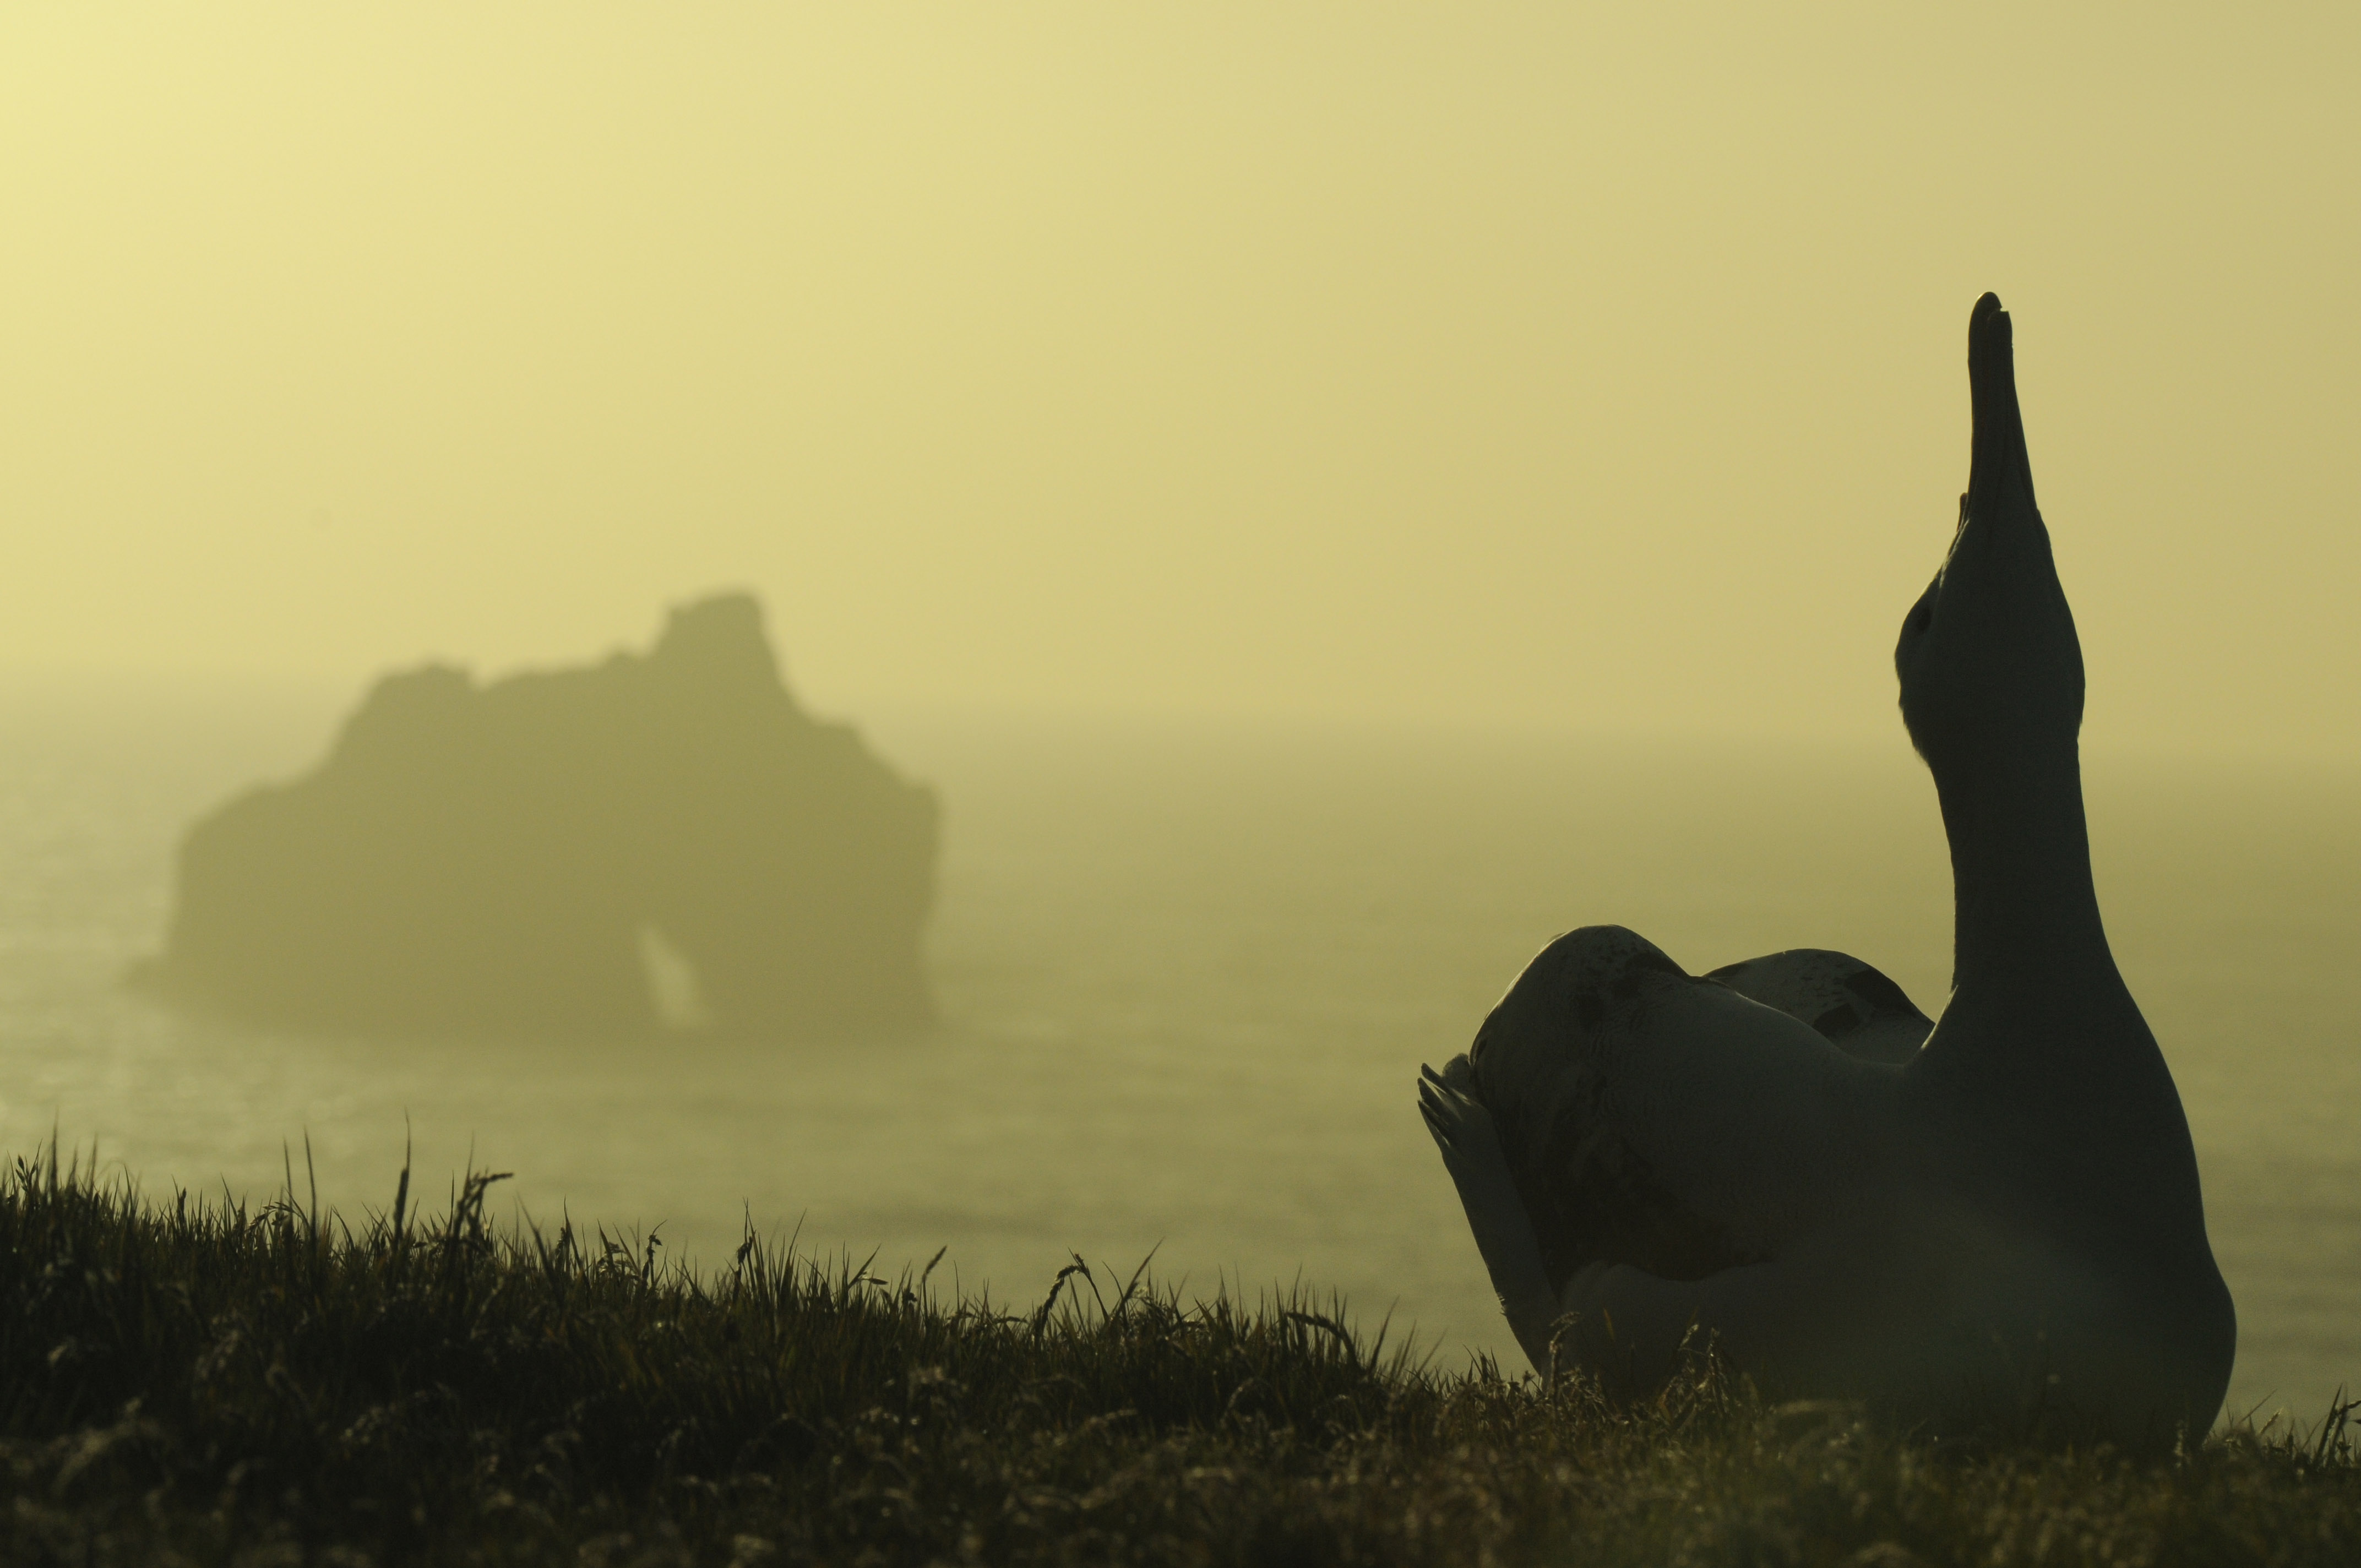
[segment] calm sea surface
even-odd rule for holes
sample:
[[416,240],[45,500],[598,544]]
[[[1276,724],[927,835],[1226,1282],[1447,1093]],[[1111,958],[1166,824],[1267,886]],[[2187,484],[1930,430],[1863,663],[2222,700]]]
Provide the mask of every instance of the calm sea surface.
[[[863,727],[883,752],[942,792],[948,840],[930,958],[945,1025],[924,1039],[789,1048],[403,1044],[287,1036],[179,1019],[120,991],[125,966],[159,943],[176,837],[190,818],[243,784],[310,766],[346,702],[318,696],[20,686],[0,689],[0,1150],[22,1155],[58,1132],[162,1194],[178,1186],[268,1196],[309,1136],[324,1200],[351,1212],[390,1202],[407,1136],[430,1195],[467,1163],[517,1174],[498,1190],[535,1219],[658,1235],[672,1256],[719,1258],[749,1224],[897,1269],[949,1247],[943,1272],[1010,1303],[1036,1301],[1072,1252],[1125,1275],[1154,1248],[1156,1274],[1194,1290],[1304,1282],[1456,1361],[1472,1346],[1521,1366],[1413,1098],[1417,1068],[1462,1049],[1486,1008],[1542,942],[1570,926],[1612,920],[1642,930],[1693,970],[1792,945],[1839,947],[1877,962],[1935,1013],[1949,977],[1949,874],[1931,787],[1903,743],[1863,753],[1103,724],[890,718]],[[2361,1383],[2361,1028],[2354,985],[2361,910],[2361,777],[2332,771],[2121,762],[2089,768],[2099,887],[2120,962],[2172,1062],[2200,1147],[2213,1244],[2239,1302],[2242,1343],[2231,1404],[2316,1418],[2341,1382]]]

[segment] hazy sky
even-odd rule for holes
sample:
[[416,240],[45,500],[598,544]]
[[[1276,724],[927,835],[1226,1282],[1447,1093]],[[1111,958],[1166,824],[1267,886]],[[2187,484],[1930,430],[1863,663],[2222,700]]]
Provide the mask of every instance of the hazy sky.
[[2348,752],[2361,743],[2355,436],[2361,428],[2361,6],[2284,5],[117,5],[24,2],[0,25],[0,669],[260,673],[346,681],[433,655],[499,669],[645,642],[667,603],[719,586],[759,589],[797,688],[823,709],[917,702],[1894,737],[1891,641],[1949,537],[1967,456],[1964,321],[1986,287],[2012,307],[2036,475],[2087,648],[2093,741]]

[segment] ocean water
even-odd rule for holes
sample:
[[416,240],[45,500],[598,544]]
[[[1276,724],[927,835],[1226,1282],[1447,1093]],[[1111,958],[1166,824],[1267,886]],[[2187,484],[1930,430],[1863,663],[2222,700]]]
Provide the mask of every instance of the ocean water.
[[[389,1204],[406,1146],[430,1198],[467,1164],[515,1175],[497,1190],[518,1217],[661,1241],[667,1256],[720,1260],[749,1226],[894,1273],[946,1251],[937,1277],[1017,1306],[1037,1301],[1071,1255],[1123,1277],[1142,1261],[1188,1291],[1301,1285],[1344,1293],[1353,1315],[1455,1362],[1478,1349],[1521,1365],[1413,1099],[1417,1069],[1463,1049],[1486,1009],[1539,945],[1571,926],[1613,920],[1642,931],[1693,970],[1793,945],[1839,947],[1880,964],[1932,1014],[1949,979],[1949,874],[1931,786],[1905,745],[1851,750],[886,715],[863,723],[882,751],[943,794],[947,849],[928,954],[944,1024],[906,1041],[635,1047],[297,1037],[177,1017],[122,991],[122,970],[161,938],[175,839],[189,819],[243,784],[309,766],[349,698],[322,693],[21,684],[0,689],[0,1153],[24,1155],[56,1134],[146,1185],[269,1197],[310,1157],[324,1200],[351,1213]],[[2339,1385],[2361,1382],[2361,1047],[2352,942],[2361,928],[2361,779],[2349,770],[2098,759],[2087,770],[2099,886],[2119,960],[2174,1067],[2202,1158],[2213,1242],[2239,1303],[2242,1341],[2231,1406],[2316,1418]]]

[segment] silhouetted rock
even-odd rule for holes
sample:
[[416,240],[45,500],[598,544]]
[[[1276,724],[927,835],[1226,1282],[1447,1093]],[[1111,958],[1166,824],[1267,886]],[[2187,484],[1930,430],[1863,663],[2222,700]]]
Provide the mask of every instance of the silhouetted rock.
[[314,773],[291,784],[254,789],[194,824],[185,838],[168,949],[134,976],[156,993],[256,1021],[368,1030],[628,1034],[702,1025],[736,1034],[804,1034],[905,1026],[929,1016],[918,933],[931,903],[939,825],[932,791],[902,780],[846,726],[813,720],[783,685],[753,598],[729,595],[675,610],[651,653],[617,653],[597,667],[511,676],[478,687],[467,671],[434,665],[381,679]]

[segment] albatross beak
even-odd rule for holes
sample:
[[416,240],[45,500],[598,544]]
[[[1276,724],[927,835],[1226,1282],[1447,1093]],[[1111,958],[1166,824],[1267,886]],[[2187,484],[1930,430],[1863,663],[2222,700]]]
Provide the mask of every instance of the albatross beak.
[[2036,510],[2022,419],[2014,376],[2012,321],[1994,292],[1982,294],[1971,313],[1969,349],[1972,414],[1971,458],[1969,491],[1962,500],[1962,524],[1974,519],[1992,520],[2020,506],[2028,512]]

